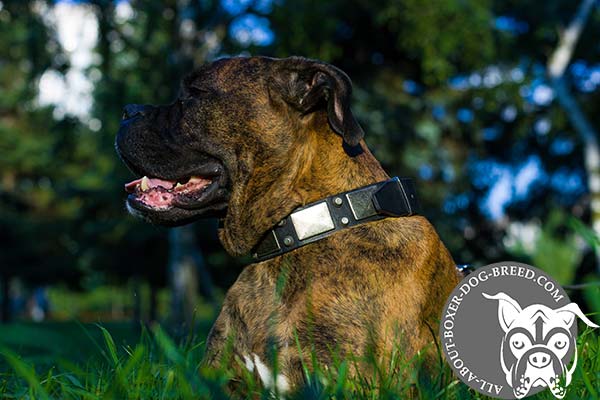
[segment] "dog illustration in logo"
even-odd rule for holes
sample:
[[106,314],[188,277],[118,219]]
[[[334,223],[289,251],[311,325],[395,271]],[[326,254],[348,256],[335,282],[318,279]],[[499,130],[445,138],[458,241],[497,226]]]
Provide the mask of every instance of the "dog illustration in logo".
[[[513,388],[513,392],[516,398],[520,399],[524,397],[535,387],[548,387],[556,398],[562,399],[566,393],[566,388],[570,383],[577,361],[576,337],[572,334],[571,329],[577,316],[589,326],[594,328],[599,327],[586,317],[576,303],[570,303],[558,309],[553,309],[541,304],[533,304],[523,309],[518,302],[502,291],[494,295],[482,294],[487,299],[498,300],[498,318],[500,325],[504,332],[500,350],[500,359],[502,368],[506,376],[507,383]],[[573,361],[569,369],[568,364],[568,356],[573,351]]]

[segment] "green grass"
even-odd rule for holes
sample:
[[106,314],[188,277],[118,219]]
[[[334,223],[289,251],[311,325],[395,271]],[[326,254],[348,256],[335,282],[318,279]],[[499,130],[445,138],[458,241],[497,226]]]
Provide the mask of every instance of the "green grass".
[[[0,371],[0,398],[5,399],[216,399],[232,397],[227,388],[232,372],[224,368],[205,368],[201,364],[204,345],[202,336],[192,335],[177,345],[157,324],[148,331],[142,329],[136,341],[130,324],[83,325],[82,324],[20,324],[10,327],[0,327],[1,358]],[[422,399],[438,399],[487,398],[477,394],[455,379],[448,367],[437,368],[429,384],[419,378],[416,367],[421,361],[418,356],[412,363],[400,362],[395,357],[389,365],[380,365],[371,360],[373,372],[368,375],[351,376],[352,360],[339,358],[330,368],[311,368],[312,360],[306,360],[306,386],[285,397],[289,399],[343,399],[348,398],[371,399],[399,399],[413,396]],[[587,328],[578,338],[579,362],[572,384],[568,388],[566,399],[598,399],[600,384],[600,337],[597,332]],[[254,375],[246,373],[237,384],[237,397],[272,399],[275,395],[263,389]],[[7,338],[19,334],[21,344],[33,339],[38,345],[14,347]],[[549,391],[545,391],[531,398],[554,399]]]
[[[56,360],[63,359],[76,363],[83,363],[89,361],[94,361],[102,358],[103,346],[99,347],[94,344],[103,342],[102,333],[95,324],[83,324],[76,322],[45,322],[41,323],[27,322],[16,322],[7,324],[0,324],[0,348],[9,349],[28,362],[40,366],[51,366]],[[118,347],[125,347],[135,344],[140,339],[139,329],[130,322],[107,322],[102,325],[110,331]]]

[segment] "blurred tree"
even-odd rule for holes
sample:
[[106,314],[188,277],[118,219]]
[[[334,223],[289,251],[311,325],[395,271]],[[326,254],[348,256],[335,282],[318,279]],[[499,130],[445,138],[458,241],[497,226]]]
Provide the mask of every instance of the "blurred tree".
[[[571,62],[572,55],[582,32],[587,22],[589,15],[597,0],[583,0],[580,5],[573,19],[562,33],[558,44],[548,61],[548,74],[559,103],[563,108],[569,118],[571,124],[578,134],[583,145],[584,149],[583,153],[590,196],[590,214],[591,224],[597,236],[600,236],[600,148],[598,142],[598,133],[590,123],[573,96],[567,82],[564,77],[566,69]],[[600,253],[596,252],[597,269],[600,274]]]
[[[578,260],[565,220],[552,215],[572,215],[590,224],[590,166],[583,161],[589,147],[557,91],[565,86],[592,128],[599,125],[600,51],[596,39],[600,33],[600,14],[594,1],[586,0],[589,16],[576,47],[572,46],[572,62],[563,68],[560,88],[548,77],[548,65],[580,3],[558,1],[437,0],[425,3],[415,0],[334,0],[325,2],[311,0],[129,1],[95,0],[75,4],[92,9],[99,26],[96,53],[86,72],[94,84],[92,117],[101,123],[100,131],[75,118],[61,115],[36,103],[37,81],[47,70],[60,75],[69,70],[68,59],[51,29],[43,22],[41,7],[56,3],[4,1],[0,7],[0,149],[0,271],[4,277],[19,275],[35,282],[62,279],[85,286],[100,281],[106,275],[119,279],[133,276],[150,281],[155,288],[167,281],[175,283],[177,265],[193,265],[193,243],[200,245],[220,287],[228,287],[244,261],[230,259],[217,244],[214,221],[199,222],[193,230],[197,237],[181,242],[186,231],[171,234],[126,216],[120,196],[123,182],[132,178],[114,154],[113,143],[123,105],[130,103],[168,103],[176,96],[181,77],[194,66],[227,54],[302,55],[331,62],[345,70],[355,80],[355,110],[366,131],[368,144],[390,173],[417,177],[424,212],[433,222],[458,262],[482,264],[516,257],[523,261],[556,262],[548,269],[565,268]],[[542,257],[526,245],[518,251],[505,243],[512,240],[518,226],[537,227],[543,232],[541,249],[562,241],[565,247],[555,248],[561,257]],[[564,284],[577,277],[572,270],[560,274]],[[170,254],[172,278],[166,276]]]
[[[42,282],[58,278],[73,282],[81,273],[68,264],[75,251],[70,230],[72,220],[78,213],[83,198],[76,196],[65,196],[69,189],[53,178],[68,176],[70,167],[85,160],[85,155],[80,153],[74,139],[78,132],[77,126],[73,120],[53,121],[51,109],[37,107],[35,103],[36,83],[43,72],[50,67],[60,70],[66,67],[59,53],[52,57],[51,49],[58,49],[56,40],[50,35],[40,17],[27,2],[10,2],[3,5],[0,11],[0,84],[2,91],[0,98],[0,277],[3,286],[2,319],[9,319],[8,282],[13,276],[24,276],[32,282]],[[65,157],[63,163],[55,163],[56,156]]]

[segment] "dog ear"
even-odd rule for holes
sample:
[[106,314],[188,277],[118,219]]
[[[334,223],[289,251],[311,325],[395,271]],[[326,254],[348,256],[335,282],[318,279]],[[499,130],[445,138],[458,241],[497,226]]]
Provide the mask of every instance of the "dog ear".
[[350,78],[341,70],[329,64],[297,57],[293,57],[282,60],[274,80],[270,83],[283,97],[286,102],[303,114],[308,114],[318,109],[322,106],[326,106],[329,123],[333,131],[342,136],[344,141],[351,146],[356,146],[364,136],[364,131],[356,120],[350,108],[352,85]]
[[522,310],[519,304],[513,299],[504,292],[500,292],[495,295],[489,295],[483,292],[482,294],[485,298],[495,300],[499,300],[498,307],[498,319],[501,326],[504,332],[508,332],[511,325],[521,312]]
[[565,306],[559,309],[555,310],[560,317],[566,325],[570,328],[574,321],[576,315],[587,325],[591,327],[596,328],[600,327],[600,326],[591,321],[582,311],[576,303],[570,303]]

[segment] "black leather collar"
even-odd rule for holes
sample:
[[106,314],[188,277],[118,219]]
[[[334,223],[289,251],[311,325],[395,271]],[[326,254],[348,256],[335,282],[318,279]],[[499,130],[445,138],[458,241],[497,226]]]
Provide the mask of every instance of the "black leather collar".
[[418,205],[415,187],[411,179],[394,177],[388,180],[331,196],[296,209],[281,221],[265,235],[253,251],[253,257],[258,261],[263,261],[288,252],[326,237],[340,230],[370,221],[379,220],[388,217],[400,217],[413,215],[418,212]]

